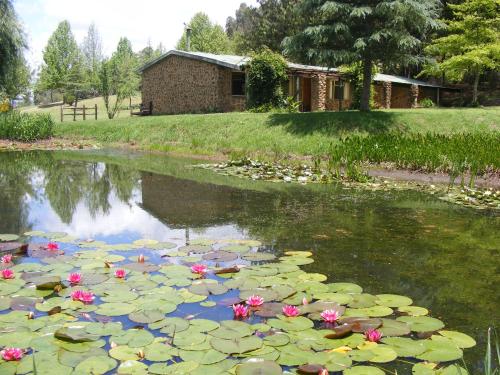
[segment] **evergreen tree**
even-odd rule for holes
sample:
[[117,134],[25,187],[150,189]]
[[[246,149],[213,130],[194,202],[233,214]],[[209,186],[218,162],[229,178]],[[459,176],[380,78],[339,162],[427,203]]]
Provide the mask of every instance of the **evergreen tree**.
[[487,70],[500,70],[500,0],[468,0],[457,5],[449,4],[453,14],[453,18],[447,21],[448,27],[448,35],[438,38],[426,48],[427,52],[436,58],[433,64],[426,67],[424,73],[441,76],[443,74],[451,80],[462,80],[466,74],[474,77],[473,92],[473,104],[477,104],[478,98],[478,87],[480,75]]
[[68,21],[62,21],[49,39],[43,53],[43,64],[37,86],[38,91],[45,90],[60,90],[69,98],[74,98],[83,86],[82,61],[80,52]]
[[397,62],[402,65],[416,64],[424,59],[419,53],[422,42],[430,32],[441,26],[438,19],[440,8],[440,0],[399,0],[361,1],[347,0],[339,1],[317,0],[303,0],[302,13],[309,15],[309,26],[296,35],[285,40],[285,51],[288,55],[304,61],[333,67],[343,64],[350,64],[361,60],[363,67],[363,87],[360,106],[360,110],[369,110],[373,64]]
[[236,13],[235,17],[229,17],[226,23],[226,31],[233,42],[236,52],[242,54],[247,54],[253,51],[258,51],[264,47],[266,47],[276,52],[281,52],[284,38],[295,34],[303,29],[306,18],[300,10],[300,5],[304,0],[258,0],[258,7],[250,7],[242,3]]
[[[220,54],[231,53],[231,43],[223,28],[219,25],[212,23],[207,15],[201,12],[194,15],[188,25],[191,30],[190,50],[194,51]],[[186,32],[184,32],[176,47],[179,50],[186,50]]]
[[86,84],[89,90],[94,96],[98,94],[100,84],[99,81],[99,69],[103,59],[102,46],[102,41],[94,22],[89,27],[87,35],[84,39],[81,49],[84,61],[85,75]]
[[8,85],[11,89],[14,83],[12,80],[15,76],[16,70],[24,64],[23,51],[26,46],[25,37],[21,26],[16,14],[11,0],[0,0],[0,93],[5,93]]

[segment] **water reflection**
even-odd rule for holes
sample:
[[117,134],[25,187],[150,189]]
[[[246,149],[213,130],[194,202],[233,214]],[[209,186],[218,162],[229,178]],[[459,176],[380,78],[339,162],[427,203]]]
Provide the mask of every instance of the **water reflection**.
[[[87,157],[87,161],[76,160],[84,156],[41,152],[37,153],[0,153],[0,233],[21,233],[28,230],[64,231],[77,237],[101,239],[111,242],[129,241],[142,237],[159,239],[205,237],[224,238],[249,237],[261,240],[273,251],[280,252],[286,249],[312,249],[316,262],[306,267],[310,271],[325,273],[332,279],[359,283],[370,293],[396,293],[411,296],[416,304],[430,308],[434,316],[443,318],[449,328],[466,332],[476,337],[483,337],[487,326],[497,323],[499,316],[499,266],[500,220],[498,215],[458,207],[440,201],[431,196],[414,192],[371,192],[347,190],[331,186],[288,186],[249,182],[224,177],[213,182],[214,176],[205,172],[186,169],[179,161],[151,156],[108,159],[102,155]],[[470,351],[469,357],[479,363],[482,350]],[[144,171],[155,169],[166,175]]]

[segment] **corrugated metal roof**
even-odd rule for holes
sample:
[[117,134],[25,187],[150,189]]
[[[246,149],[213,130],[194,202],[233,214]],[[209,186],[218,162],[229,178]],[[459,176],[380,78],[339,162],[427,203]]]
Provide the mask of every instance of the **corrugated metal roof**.
[[[242,67],[252,59],[246,56],[228,55],[222,55],[199,52],[191,52],[176,50],[170,50],[156,59],[143,66],[138,70],[141,72],[154,65],[169,56],[173,55],[195,59],[218,65],[235,70],[242,70]],[[296,70],[303,70],[323,72],[337,72],[337,69],[317,66],[305,65],[287,62],[289,68]]]
[[443,88],[443,86],[434,84],[427,82],[410,78],[399,76],[385,74],[377,73],[374,77],[373,81],[383,82],[387,82],[405,84],[412,85],[425,86],[430,87]]

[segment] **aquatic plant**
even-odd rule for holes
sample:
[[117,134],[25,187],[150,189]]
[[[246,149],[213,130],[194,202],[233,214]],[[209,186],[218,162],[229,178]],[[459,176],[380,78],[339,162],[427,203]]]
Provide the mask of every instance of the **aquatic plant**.
[[332,309],[328,310],[324,310],[321,314],[321,318],[327,323],[334,323],[340,318],[341,314],[339,311]]
[[13,271],[10,269],[4,269],[0,271],[1,277],[4,279],[14,279],[15,277],[14,271]]
[[18,361],[22,359],[23,355],[23,351],[21,348],[17,348],[7,347],[1,351],[0,350],[0,354],[3,360],[8,361]]
[[367,341],[372,342],[379,342],[381,339],[383,335],[381,332],[376,329],[370,328],[366,331],[365,332],[365,337]]
[[208,269],[206,265],[200,264],[196,264],[192,266],[191,267],[191,271],[196,274],[203,275],[205,275],[208,271]]
[[[65,244],[66,254],[48,253],[40,258],[20,258],[11,269],[20,275],[14,280],[0,279],[0,343],[11,348],[20,348],[27,359],[20,361],[0,361],[0,373],[32,373],[44,374],[131,373],[171,374],[252,373],[280,374],[314,369],[313,373],[380,374],[379,365],[389,368],[397,359],[412,359],[415,375],[432,363],[432,373],[449,373],[465,349],[475,345],[475,340],[462,333],[446,330],[441,320],[428,316],[428,310],[414,305],[409,297],[391,294],[368,294],[359,285],[327,279],[324,274],[304,272],[299,266],[312,263],[312,251],[287,251],[275,262],[273,254],[259,251],[260,242],[253,240],[192,240],[188,245],[144,239],[125,244],[108,244],[102,241],[81,241],[65,234],[34,231],[26,234],[35,238],[49,238]],[[64,280],[70,272],[82,274],[81,288],[70,285]],[[202,279],[191,268],[193,264],[214,270]],[[365,334],[372,329],[384,335],[373,345]],[[147,254],[148,262],[136,263],[137,254]],[[117,281],[117,271],[126,271],[127,277]],[[115,269],[106,265],[111,263],[121,268]],[[18,238],[1,234],[1,238]],[[321,324],[326,320],[336,324]]]
[[58,244],[53,242],[50,242],[46,245],[46,249],[51,250],[57,250],[59,249],[59,245]]
[[13,258],[12,254],[7,254],[3,256],[0,259],[0,263],[7,264],[12,262],[12,258]]
[[76,284],[80,283],[82,279],[82,275],[79,273],[70,273],[68,276],[67,281],[71,283],[72,284]]
[[242,304],[234,304],[236,305],[232,305],[233,312],[236,319],[241,318],[246,318],[249,314],[249,308]]
[[260,296],[256,295],[251,295],[251,296],[247,298],[246,303],[248,306],[255,307],[261,306],[264,302],[264,298]]
[[126,277],[126,271],[123,269],[117,269],[116,271],[115,269],[114,275],[116,278],[123,279]]

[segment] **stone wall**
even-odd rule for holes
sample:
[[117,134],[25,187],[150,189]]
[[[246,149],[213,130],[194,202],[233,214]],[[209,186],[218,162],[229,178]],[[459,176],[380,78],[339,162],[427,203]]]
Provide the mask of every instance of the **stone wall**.
[[217,65],[206,62],[179,56],[172,55],[153,65],[144,71],[142,75],[142,102],[147,105],[151,100],[153,104],[153,114],[159,114],[222,112],[238,110],[244,110],[246,101],[245,97],[231,96],[231,70]]
[[311,77],[311,111],[323,111],[326,109],[327,87],[327,82],[326,75],[321,73]]

